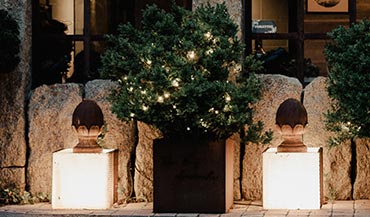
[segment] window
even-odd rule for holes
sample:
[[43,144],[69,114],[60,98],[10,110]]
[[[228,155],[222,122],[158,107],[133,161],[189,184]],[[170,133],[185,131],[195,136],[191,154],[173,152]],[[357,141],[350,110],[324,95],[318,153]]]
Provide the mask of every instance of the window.
[[[305,9],[307,0],[284,0],[280,1],[270,0],[244,0],[245,16],[245,31],[246,53],[251,53],[258,52],[261,46],[264,50],[261,52],[270,52],[274,58],[282,53],[282,49],[286,50],[288,60],[284,59],[279,59],[277,67],[275,62],[270,64],[267,68],[270,67],[270,72],[274,73],[285,74],[279,70],[288,69],[287,75],[297,77],[305,85],[305,78],[312,76],[312,73],[326,76],[326,64],[323,52],[325,44],[328,39],[326,33],[340,25],[348,25],[356,21],[357,8],[356,7],[356,1],[348,0],[349,4],[349,13],[322,14],[324,13],[308,14]],[[277,25],[278,32],[274,33],[253,33],[251,23],[255,20],[273,20]],[[358,5],[362,5],[358,10],[361,17],[369,14],[370,4],[365,0],[357,0]],[[286,61],[282,67],[282,62]]]
[[[60,0],[37,0],[32,2],[33,10],[33,71],[32,75],[33,79],[33,88],[43,84],[49,84],[67,82],[85,83],[90,80],[99,78],[98,69],[100,65],[100,55],[104,50],[104,35],[113,33],[116,31],[118,24],[130,22],[139,28],[143,10],[146,5],[155,3],[160,7],[166,10],[170,9],[172,1],[150,0]],[[192,5],[191,0],[176,0],[177,4],[190,10]]]

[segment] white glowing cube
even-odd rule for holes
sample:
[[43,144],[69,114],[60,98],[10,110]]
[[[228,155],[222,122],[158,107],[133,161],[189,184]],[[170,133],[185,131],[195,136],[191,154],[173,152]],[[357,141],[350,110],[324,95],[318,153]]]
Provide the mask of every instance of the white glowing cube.
[[263,207],[266,209],[320,209],[322,204],[323,189],[322,186],[322,148],[308,148],[307,152],[277,152],[277,148],[268,148],[263,154]]
[[116,170],[114,153],[114,149],[105,149],[100,153],[73,153],[73,149],[65,149],[60,151],[53,153],[53,166],[52,189],[52,208],[57,209],[103,209],[110,208],[114,202],[114,193]]

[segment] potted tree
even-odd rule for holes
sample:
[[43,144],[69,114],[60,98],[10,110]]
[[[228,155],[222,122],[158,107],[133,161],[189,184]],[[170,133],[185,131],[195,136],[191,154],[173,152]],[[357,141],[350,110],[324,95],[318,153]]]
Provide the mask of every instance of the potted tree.
[[[174,5],[170,12],[165,12],[154,5],[149,7],[144,11],[141,29],[136,29],[131,24],[119,25],[118,34],[107,36],[108,47],[102,58],[102,72],[104,76],[119,80],[120,88],[112,94],[113,112],[125,121],[138,120],[154,126],[162,132],[164,138],[155,140],[153,145],[154,181],[154,212],[206,212],[211,213],[227,211],[232,204],[233,194],[233,147],[225,142],[228,137],[248,125],[250,130],[255,130],[262,125],[253,125],[253,105],[260,97],[261,84],[251,72],[256,69],[261,69],[260,64],[249,58],[247,69],[251,73],[241,73],[243,66],[241,59],[242,44],[237,37],[237,25],[232,22],[224,4],[208,5],[190,11]],[[255,138],[261,138],[262,134],[250,133]]]
[[325,52],[326,57],[329,67],[328,83],[327,84],[328,95],[333,99],[333,104],[332,108],[327,115],[326,124],[328,129],[336,133],[336,137],[331,138],[330,145],[337,145],[346,140],[353,140],[357,137],[370,137],[370,117],[369,113],[370,109],[370,58],[369,54],[370,44],[370,21],[365,19],[349,28],[341,26],[328,33],[332,40],[326,47]]

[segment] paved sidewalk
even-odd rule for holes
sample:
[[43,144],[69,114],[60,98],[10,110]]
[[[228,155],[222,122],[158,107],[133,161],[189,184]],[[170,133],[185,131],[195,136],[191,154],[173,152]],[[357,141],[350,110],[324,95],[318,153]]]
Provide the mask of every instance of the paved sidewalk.
[[149,216],[172,217],[239,217],[243,216],[258,217],[263,217],[267,216],[276,217],[284,216],[291,217],[297,216],[322,217],[370,217],[370,200],[354,200],[350,201],[335,201],[327,203],[319,210],[264,210],[260,201],[245,201],[235,202],[234,207],[230,212],[223,214],[206,214],[194,213],[190,214],[174,213],[165,213],[157,214],[152,212],[152,203],[133,203],[121,205],[107,210],[53,210],[50,203],[42,203],[31,205],[10,205],[0,207],[0,216],[9,217],[38,216],[67,216],[71,217],[84,216],[133,216],[140,217]]

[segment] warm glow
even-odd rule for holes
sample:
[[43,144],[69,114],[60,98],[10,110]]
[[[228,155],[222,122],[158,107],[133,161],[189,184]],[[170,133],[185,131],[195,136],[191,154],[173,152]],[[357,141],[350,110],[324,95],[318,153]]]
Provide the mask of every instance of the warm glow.
[[162,103],[164,102],[164,97],[163,96],[159,96],[157,100],[157,102]]
[[103,209],[110,208],[113,204],[114,173],[113,168],[114,159],[113,155],[114,149],[103,149],[103,153],[73,153],[73,149],[65,149],[53,154],[53,168],[52,191],[52,207],[55,209]]
[[166,92],[164,94],[164,98],[166,98],[166,99],[170,97],[170,93]]
[[172,82],[172,86],[175,87],[179,87],[179,83],[180,79],[176,78],[178,79],[174,79]]
[[266,209],[320,209],[321,205],[321,196],[320,191],[322,187],[320,183],[320,161],[320,148],[308,148],[307,152],[298,152],[294,153],[290,152],[277,152],[277,148],[269,148],[263,155],[263,207]]
[[206,54],[209,55],[213,53],[213,49],[210,49],[206,51]]
[[226,94],[225,96],[225,100],[226,102],[230,102],[231,100],[231,98],[229,94]]
[[144,105],[143,104],[142,109],[144,111],[146,111],[150,108],[148,106]]
[[194,60],[196,57],[196,53],[193,51],[189,51],[187,54],[187,58],[190,60]]
[[211,32],[208,32],[204,34],[206,38],[207,40],[208,38],[208,40],[212,38],[212,36]]

